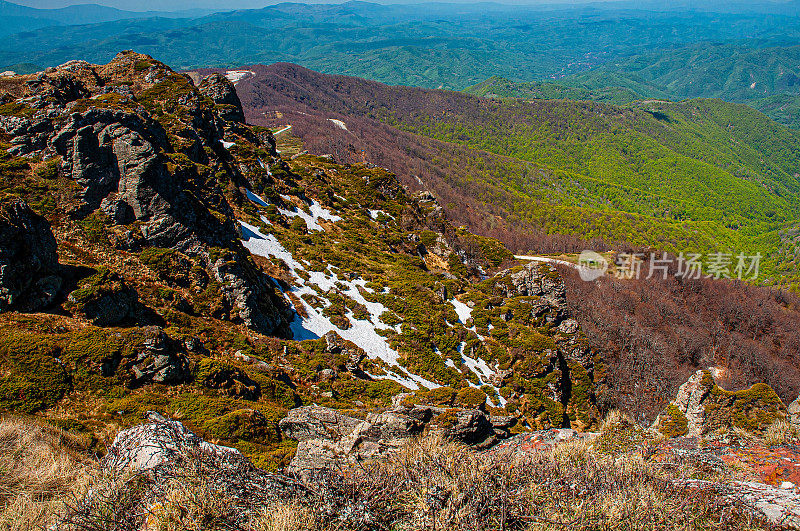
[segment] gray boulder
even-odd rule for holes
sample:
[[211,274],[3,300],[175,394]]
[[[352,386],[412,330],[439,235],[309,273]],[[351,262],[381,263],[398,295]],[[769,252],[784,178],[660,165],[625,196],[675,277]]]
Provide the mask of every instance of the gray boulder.
[[397,450],[410,439],[426,432],[441,432],[445,437],[471,445],[477,449],[486,448],[509,436],[508,430],[517,422],[514,417],[492,417],[480,410],[446,409],[421,405],[402,405],[400,397],[396,397],[396,406],[389,410],[369,413],[364,420],[348,416],[331,409],[317,406],[309,406],[290,410],[286,418],[279,422],[279,426],[285,436],[299,440],[296,454],[287,470],[304,478],[324,470],[337,470],[344,466],[384,456]]
[[179,422],[168,420],[155,412],[149,412],[147,417],[150,422],[120,431],[115,438],[102,462],[103,467],[109,471],[134,473],[151,470],[173,460],[181,454],[188,452],[200,452],[220,457],[224,460],[245,460],[238,450],[205,442]]
[[307,406],[290,410],[287,416],[279,422],[279,428],[287,437],[303,441],[314,439],[326,439],[334,441],[338,441],[345,436],[350,434],[362,421],[358,419],[341,414],[333,409],[317,406]]

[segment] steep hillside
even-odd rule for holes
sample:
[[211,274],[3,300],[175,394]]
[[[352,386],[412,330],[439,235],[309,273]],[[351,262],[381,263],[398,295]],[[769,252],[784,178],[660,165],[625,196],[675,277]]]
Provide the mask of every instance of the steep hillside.
[[[268,67],[248,67],[255,74],[237,84],[250,120],[266,125],[293,124],[292,133],[307,141],[310,149],[329,152],[345,160],[359,159],[363,150],[368,159],[388,166],[410,184],[418,179],[435,191],[448,189],[441,202],[456,219],[465,219],[462,203],[499,217],[510,231],[537,228],[549,233],[573,234],[585,239],[598,238],[673,251],[762,253],[765,271],[772,277],[795,274],[793,245],[783,234],[796,224],[800,166],[800,143],[796,134],[748,107],[711,100],[696,100],[679,103],[648,101],[624,107],[589,102],[488,100],[457,93],[388,86],[355,78],[325,76],[291,65],[279,64]],[[467,199],[486,189],[485,207]],[[439,171],[445,159],[453,171]],[[347,128],[340,127],[328,119],[340,120]],[[480,231],[480,222],[468,226]]]
[[[147,56],[124,51],[106,66],[76,61],[40,75],[0,79],[2,144],[0,230],[0,409],[42,415],[60,426],[101,436],[109,430],[137,422],[144,411],[155,410],[182,420],[204,436],[235,445],[261,465],[274,467],[286,462],[294,445],[276,427],[289,408],[310,404],[367,410],[386,406],[402,391],[417,391],[409,400],[470,413],[484,430],[489,415],[514,415],[520,428],[560,426],[588,428],[597,424],[595,390],[603,375],[599,354],[591,349],[568,308],[562,279],[548,264],[518,265],[500,243],[452,226],[430,194],[409,194],[388,171],[367,164],[343,165],[308,155],[281,160],[268,129],[247,126],[233,85],[222,76],[211,75],[196,84]],[[451,415],[436,422],[461,422]]]

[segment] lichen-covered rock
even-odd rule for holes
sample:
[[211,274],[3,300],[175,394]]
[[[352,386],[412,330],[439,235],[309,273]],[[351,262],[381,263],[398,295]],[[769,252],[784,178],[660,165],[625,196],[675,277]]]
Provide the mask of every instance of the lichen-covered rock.
[[337,441],[352,432],[361,420],[341,414],[332,409],[316,406],[308,406],[290,410],[286,418],[282,419],[279,424],[280,428],[287,437],[302,441],[320,438]]
[[147,383],[176,384],[186,381],[190,376],[189,364],[183,352],[180,351],[178,342],[173,340],[160,328],[156,326],[142,328],[145,337],[135,357],[127,362],[133,378],[130,383],[131,387],[140,386]]
[[189,450],[197,450],[226,458],[243,460],[245,458],[235,449],[211,444],[204,441],[179,422],[169,420],[156,413],[150,412],[147,417],[151,422],[121,431],[116,436],[103,460],[104,468],[117,472],[126,471],[134,473],[151,470],[172,460],[180,453]]
[[56,243],[46,219],[32,211],[26,203],[13,199],[3,199],[0,205],[0,312],[14,309],[24,311],[36,311],[45,307],[52,302],[60,290],[62,282],[59,270]]
[[289,467],[290,471],[302,475],[349,463],[355,463],[385,455],[398,449],[407,441],[426,432],[439,432],[446,438],[471,445],[478,449],[486,448],[510,436],[509,429],[517,422],[514,417],[492,416],[479,409],[446,408],[403,402],[410,395],[395,396],[395,406],[391,410],[369,413],[364,420],[349,416],[328,408],[309,406],[291,410],[286,418],[280,421],[279,425],[285,436],[299,440],[296,454]]
[[800,429],[800,396],[787,407],[787,411],[791,424]]
[[702,370],[696,372],[689,380],[680,387],[675,399],[654,421],[653,427],[666,436],[673,437],[686,434],[691,437],[697,437],[721,429],[729,429],[735,427],[751,432],[762,432],[777,420],[787,417],[786,408],[772,388],[760,382],[745,390],[735,391],[726,391],[716,384],[710,371]]

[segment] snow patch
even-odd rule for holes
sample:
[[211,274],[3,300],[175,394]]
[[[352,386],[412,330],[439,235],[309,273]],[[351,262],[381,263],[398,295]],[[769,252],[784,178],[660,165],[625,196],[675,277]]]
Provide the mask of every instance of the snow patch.
[[246,188],[245,193],[247,198],[252,202],[260,206],[266,207],[269,204],[265,200],[251,191]]
[[[279,212],[285,216],[290,217],[300,217],[306,222],[308,231],[324,231],[324,228],[319,224],[319,220],[334,222],[341,220],[341,217],[331,213],[328,209],[323,208],[317,200],[312,200],[311,204],[309,208],[310,214],[296,207],[292,210],[278,208]],[[286,201],[291,202],[291,197],[282,195],[281,197]]]
[[286,250],[273,234],[263,235],[255,226],[239,221],[242,232],[242,243],[252,254],[264,257],[274,257],[283,261],[293,270],[298,269],[304,270],[302,265],[296,261],[290,252]]
[[220,140],[221,143],[225,149],[229,149],[234,146],[237,145],[233,142],[229,142],[224,140]]
[[225,77],[235,85],[241,80],[247,77],[251,76],[255,76],[255,72],[247,70],[230,70],[225,73]]
[[[368,301],[363,295],[361,291],[374,292],[364,285],[368,282],[362,278],[347,280],[340,279],[332,266],[328,266],[327,271],[309,271],[307,282],[295,272],[306,268],[271,234],[267,235],[262,234],[257,227],[240,221],[243,245],[254,255],[277,258],[286,263],[295,278],[296,285],[290,288],[293,295],[297,296],[304,308],[307,317],[301,318],[298,313],[290,324],[295,340],[317,339],[334,330],[344,339],[352,342],[362,349],[372,359],[379,358],[392,368],[386,374],[374,377],[393,380],[410,389],[416,390],[422,387],[430,389],[441,386],[420,376],[411,373],[399,364],[399,353],[389,347],[385,338],[377,332],[385,325],[378,319],[387,309],[382,303]],[[346,315],[352,326],[346,330],[339,329],[319,310],[308,304],[301,296],[307,294],[314,295],[322,300],[324,305],[331,304],[322,294],[333,288],[337,288],[344,294],[366,307],[369,315],[368,319],[357,319],[350,310]],[[249,191],[248,198],[253,201],[262,199]],[[318,220],[320,213],[312,209],[312,213],[316,212]],[[328,213],[329,218],[339,218]]]
[[345,131],[349,131],[346,126],[346,124],[342,121],[337,119],[333,119],[329,118],[328,120],[341,129]]
[[394,217],[384,211],[380,210],[369,210],[370,217],[374,220],[377,220],[379,216],[381,214],[393,220],[395,219]]
[[459,318],[459,322],[466,325],[466,321],[471,317],[472,308],[454,298],[450,302],[453,306]]

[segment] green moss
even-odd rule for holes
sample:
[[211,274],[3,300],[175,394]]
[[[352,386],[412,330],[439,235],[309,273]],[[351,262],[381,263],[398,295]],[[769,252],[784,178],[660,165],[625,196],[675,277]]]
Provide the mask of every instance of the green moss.
[[424,404],[442,407],[452,407],[457,395],[457,391],[450,387],[445,386],[417,393],[420,399],[420,402]]
[[684,435],[688,432],[688,420],[678,407],[673,404],[669,404],[665,411],[660,418],[658,426],[658,429],[661,434],[667,437],[678,437]]
[[54,157],[54,158],[49,159],[35,169],[35,174],[37,178],[51,180],[57,178],[59,171],[60,163],[59,159]]
[[268,418],[258,410],[246,409],[239,409],[210,420],[204,424],[206,431],[213,437],[230,441],[236,441],[243,440],[263,444],[275,443],[281,441],[281,434],[276,421]]
[[0,115],[7,116],[30,117],[33,115],[33,109],[27,105],[16,101],[0,105]]
[[108,217],[101,211],[95,211],[81,221],[80,224],[87,240],[92,243],[109,245],[109,243],[106,226],[107,225]]
[[58,357],[61,351],[54,339],[44,335],[6,330],[0,339],[0,409],[6,409],[29,413],[50,407],[63,397],[71,388],[71,381],[67,371]]
[[761,432],[778,420],[786,417],[786,408],[773,389],[765,383],[758,383],[748,389],[730,392],[714,385],[711,390],[710,396],[705,400],[706,421],[704,429],[708,431],[733,426],[752,432]]
[[485,405],[487,396],[485,392],[480,389],[471,387],[464,387],[457,392],[454,402],[454,406],[470,409],[482,409]]

